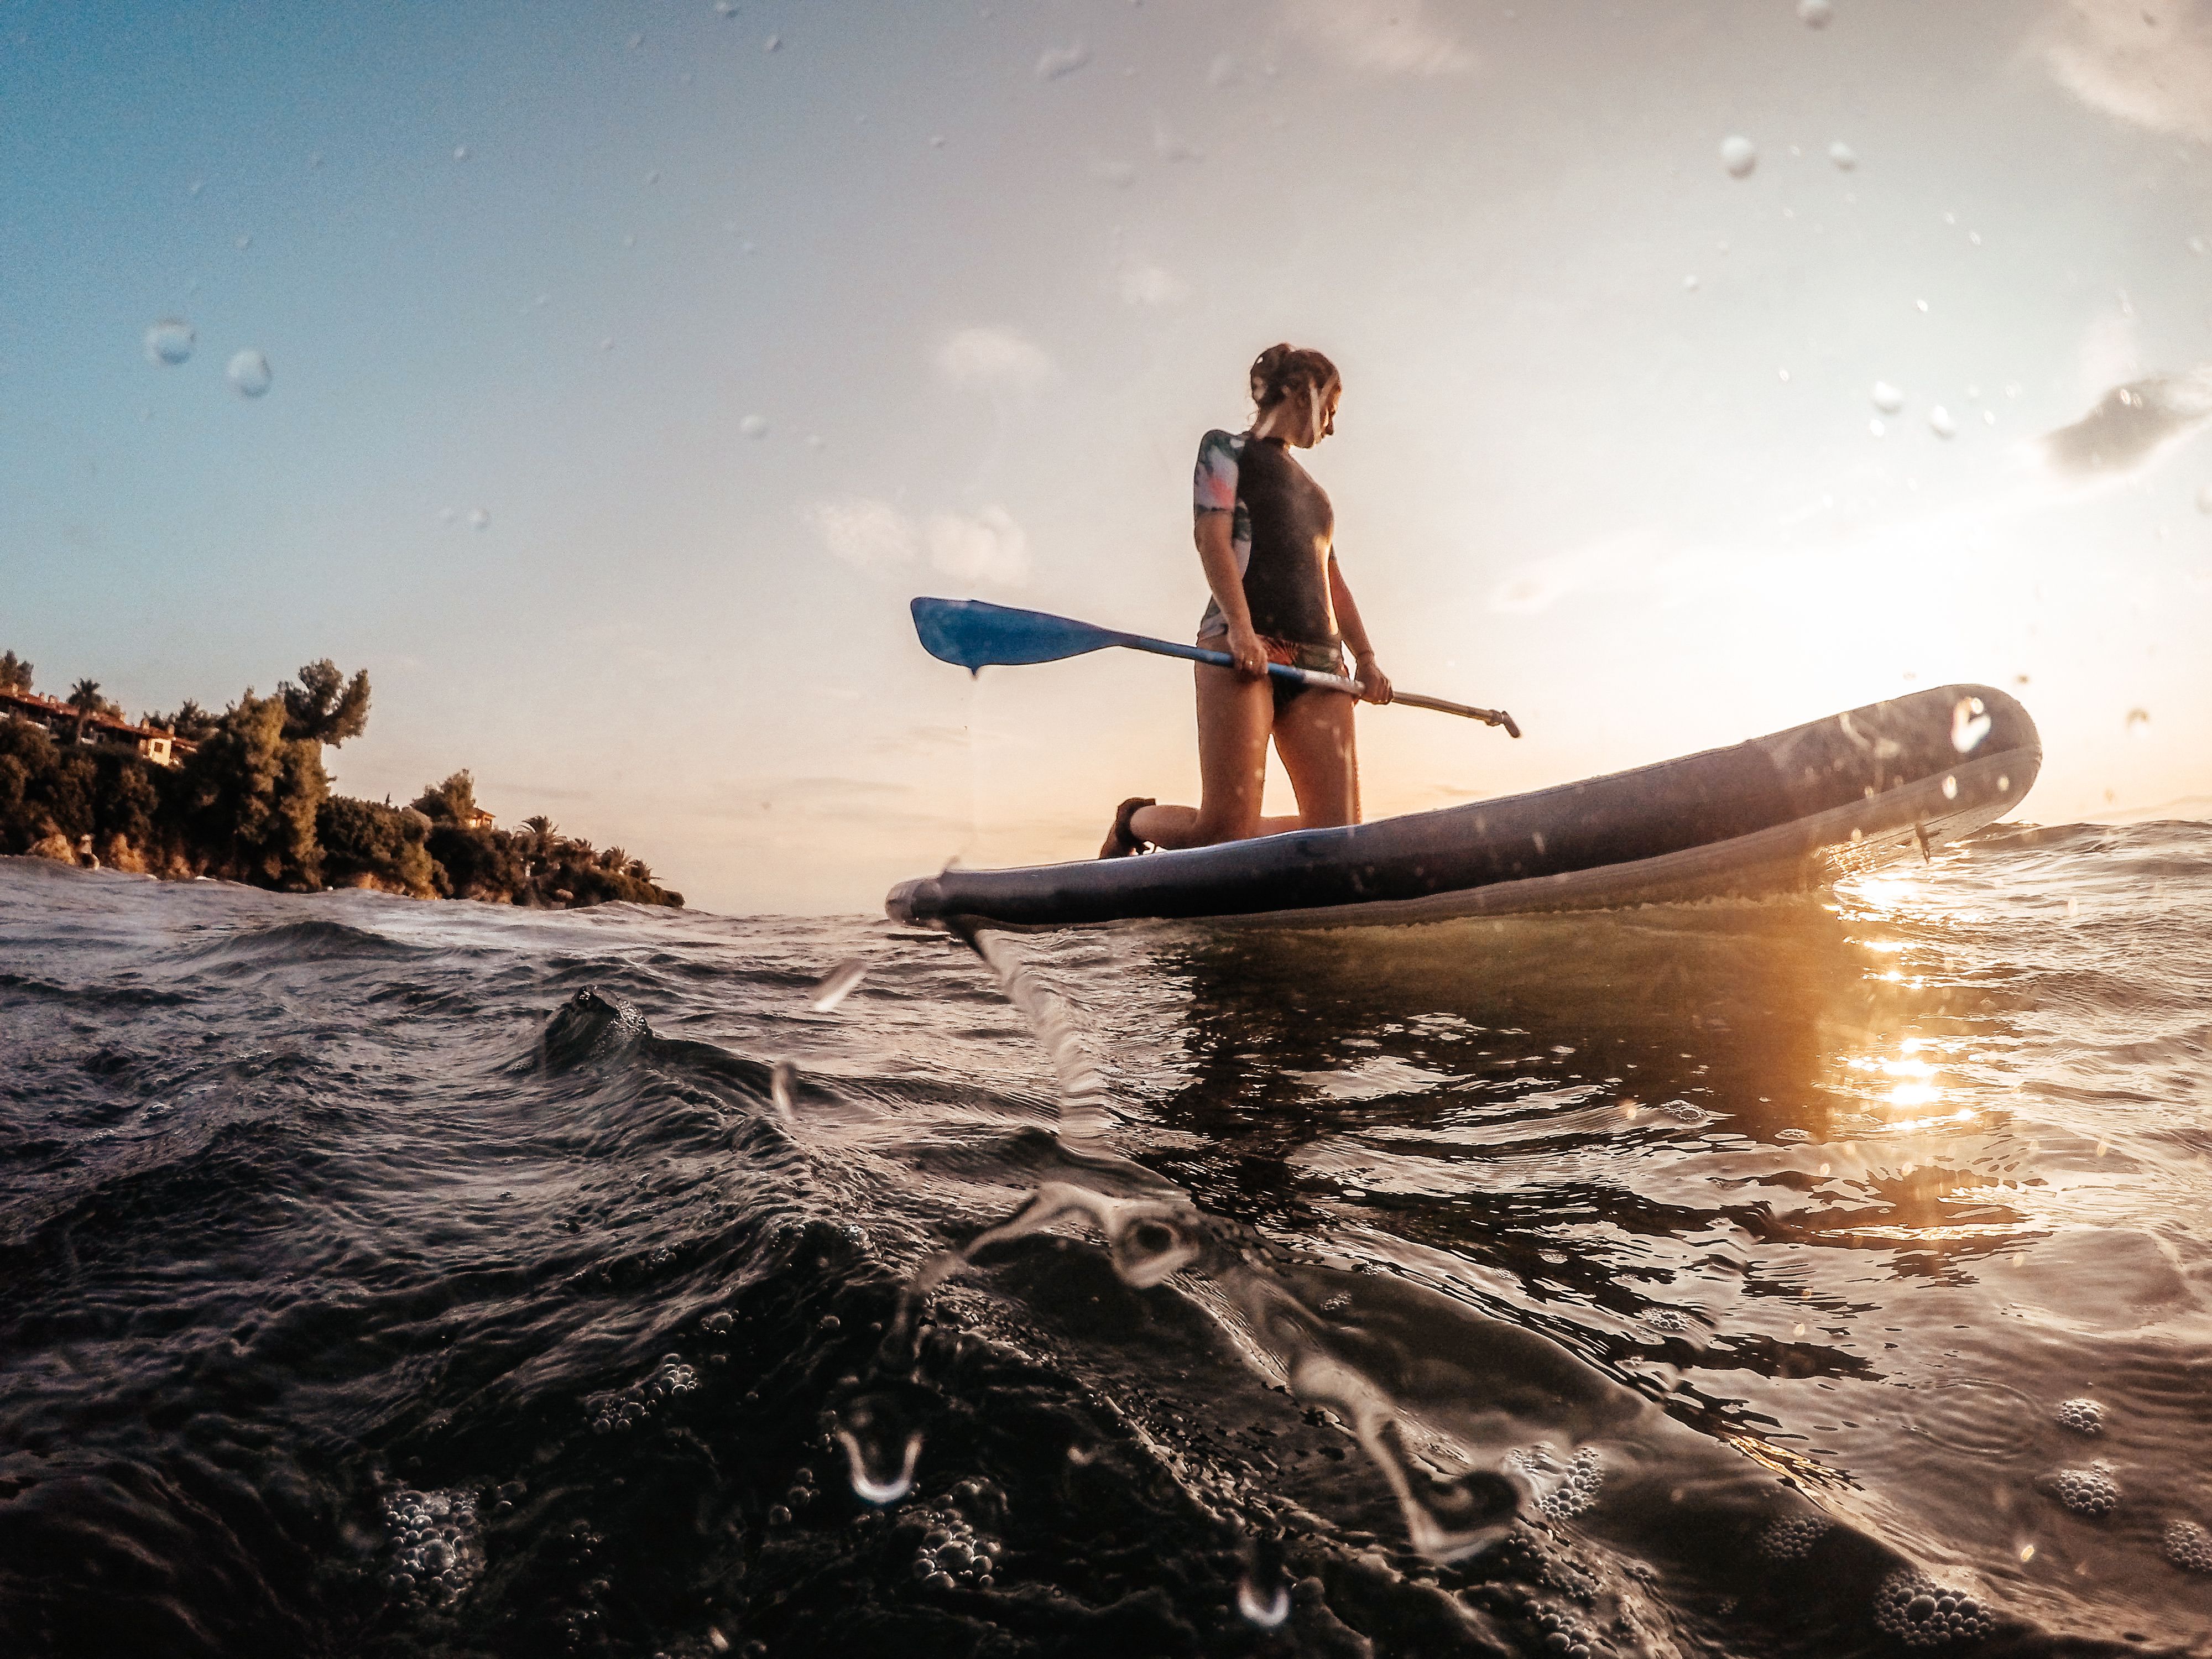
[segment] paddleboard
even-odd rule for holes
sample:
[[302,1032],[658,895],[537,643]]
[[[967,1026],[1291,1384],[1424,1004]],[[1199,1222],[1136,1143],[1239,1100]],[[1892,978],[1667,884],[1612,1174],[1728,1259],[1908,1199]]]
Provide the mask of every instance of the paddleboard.
[[954,869],[894,887],[885,908],[899,922],[1039,930],[1148,919],[1203,918],[1276,927],[1430,922],[1459,917],[1748,896],[1826,885],[1844,876],[1929,854],[2012,811],[2034,782],[2042,757],[2039,734],[2024,707],[1990,686],[1956,684],[1872,704],[1728,747],[1531,793],[1336,829],[1302,830],[1212,847],[998,871]]

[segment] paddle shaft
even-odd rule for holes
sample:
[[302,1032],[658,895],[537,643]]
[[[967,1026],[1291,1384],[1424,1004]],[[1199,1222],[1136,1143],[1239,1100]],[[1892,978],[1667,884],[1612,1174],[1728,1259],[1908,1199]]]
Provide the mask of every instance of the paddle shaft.
[[[1476,720],[1492,726],[1503,726],[1514,738],[1521,735],[1517,726],[1505,711],[1480,708],[1416,693],[1394,691],[1393,702]],[[1133,649],[1224,667],[1235,667],[1234,659],[1226,653],[1144,636],[1121,635],[1115,641]],[[1356,696],[1364,689],[1355,680],[1270,661],[1267,665],[1269,675],[1296,684]]]

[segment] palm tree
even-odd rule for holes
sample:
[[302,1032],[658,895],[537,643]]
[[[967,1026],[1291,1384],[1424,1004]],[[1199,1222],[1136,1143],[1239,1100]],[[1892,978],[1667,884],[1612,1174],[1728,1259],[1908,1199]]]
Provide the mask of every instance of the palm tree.
[[89,678],[81,678],[75,685],[66,701],[67,705],[77,711],[75,734],[77,742],[82,742],[88,720],[101,711],[104,700],[100,697],[99,683]]

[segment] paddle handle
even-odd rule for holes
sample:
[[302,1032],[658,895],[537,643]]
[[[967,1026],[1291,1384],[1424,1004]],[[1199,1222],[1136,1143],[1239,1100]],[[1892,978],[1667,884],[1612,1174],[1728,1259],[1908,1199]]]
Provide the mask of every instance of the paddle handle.
[[[1507,711],[1480,708],[1416,693],[1395,691],[1391,702],[1482,721],[1489,726],[1502,726],[1516,739],[1522,734]],[[1117,642],[1135,649],[1222,667],[1235,667],[1233,659],[1226,653],[1131,634],[1121,636]],[[1269,675],[1296,684],[1358,696],[1362,689],[1358,682],[1346,678],[1271,662],[1267,665]]]

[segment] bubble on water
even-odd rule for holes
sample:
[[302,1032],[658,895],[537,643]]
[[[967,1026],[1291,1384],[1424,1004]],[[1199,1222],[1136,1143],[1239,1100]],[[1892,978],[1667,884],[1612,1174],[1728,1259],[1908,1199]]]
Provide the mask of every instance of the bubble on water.
[[143,338],[143,349],[149,361],[161,366],[180,366],[191,356],[196,343],[196,332],[189,323],[180,319],[165,318],[156,321],[146,330]]
[[1942,1584],[1916,1569],[1904,1567],[1885,1579],[1875,1594],[1873,1612],[1877,1626],[1910,1648],[1937,1648],[1983,1639],[1996,1628],[1995,1613],[1975,1595]]
[[941,1591],[959,1587],[991,1589],[1005,1546],[976,1532],[971,1522],[957,1510],[949,1507],[926,1515],[928,1525],[917,1547],[910,1571],[924,1589]]
[[911,1492],[924,1437],[895,1395],[862,1397],[841,1410],[834,1435],[846,1455],[850,1483],[857,1497],[879,1506],[898,1502]]
[[2170,1562],[2185,1571],[2200,1574],[2212,1574],[2212,1533],[2194,1521],[2180,1519],[2170,1522],[2162,1537],[2163,1552]]
[[488,528],[490,520],[490,516],[487,508],[477,506],[468,512],[467,520],[471,528],[479,531]]
[[2074,1432],[2094,1437],[2102,1432],[2106,1408],[2099,1401],[2087,1397],[2076,1397],[2062,1401],[2054,1410],[2054,1419],[2062,1426]]
[[2124,728],[2131,732],[2139,726],[2147,726],[2152,720],[2147,709],[2138,707],[2129,708],[2124,718]]
[[868,969],[864,958],[854,957],[841,960],[814,986],[809,996],[809,1006],[814,1012],[825,1013],[835,1010],[860,982]]
[[1661,1103],[1656,1109],[1665,1113],[1680,1121],[1687,1123],[1701,1123],[1706,1120],[1708,1114],[1702,1109],[1686,1100],[1677,1099]]
[[1507,1453],[1505,1463],[1529,1483],[1540,1510],[1555,1519],[1568,1519],[1584,1512],[1597,1502],[1604,1474],[1600,1454],[1592,1447],[1579,1448],[1570,1460],[1561,1460],[1550,1443],[1540,1442],[1532,1445]]
[[1905,397],[1899,389],[1885,380],[1877,380],[1871,389],[1870,397],[1874,406],[1883,414],[1894,415],[1902,410]]
[[1823,1515],[1796,1515],[1778,1517],[1759,1534],[1754,1547],[1764,1558],[1775,1562],[1793,1562],[1804,1559],[1833,1528],[1833,1523]]
[[771,1069],[770,1085],[771,1104],[778,1116],[787,1123],[794,1121],[793,1098],[797,1069],[790,1061],[776,1060]]
[[239,395],[256,399],[267,392],[271,384],[271,370],[265,355],[258,349],[246,348],[231,356],[226,369],[227,380]]
[[1829,159],[1838,169],[1848,172],[1856,168],[1858,158],[1850,146],[1843,141],[1838,139],[1829,145],[1826,152]]
[[2094,1519],[2101,1519],[2117,1510],[2123,1494],[2106,1467],[2094,1463],[2087,1468],[2063,1468],[2037,1480],[2036,1487],[2075,1513]]
[[757,413],[745,416],[739,422],[738,429],[740,435],[750,440],[759,440],[764,438],[770,429],[769,422],[765,416]]
[[1802,21],[1809,27],[1818,29],[1826,27],[1833,17],[1832,0],[1798,0],[1797,15]]
[[1986,738],[1992,726],[1992,717],[1986,713],[1981,698],[1969,696],[1959,699],[1954,704],[1951,728],[1951,739],[1955,751],[1963,754],[1969,753]]
[[1059,79],[1081,70],[1091,61],[1092,54],[1089,47],[1079,40],[1066,47],[1048,48],[1042,53],[1036,63],[1035,71],[1037,79],[1047,81]]
[[1262,1589],[1249,1574],[1239,1580],[1236,1603],[1241,1615],[1260,1628],[1272,1630],[1282,1625],[1289,1616],[1292,1604],[1288,1585],[1279,1579],[1268,1589]]
[[1730,135],[1723,140],[1719,148],[1719,157],[1726,173],[1739,179],[1748,177],[1753,171],[1757,163],[1757,149],[1750,139],[1741,135]]
[[1927,417],[1929,428],[1937,437],[1948,440],[1955,435],[1957,429],[1955,421],[1944,406],[1938,404],[1930,408]]
[[1796,1144],[1811,1141],[1812,1137],[1809,1132],[1798,1128],[1789,1128],[1778,1132],[1775,1138],[1778,1142]]
[[484,1562],[477,1522],[477,1499],[473,1493],[459,1490],[424,1492],[402,1487],[383,1498],[383,1516],[387,1541],[382,1556],[386,1584],[403,1603],[414,1607],[446,1607],[465,1595],[482,1574]]

